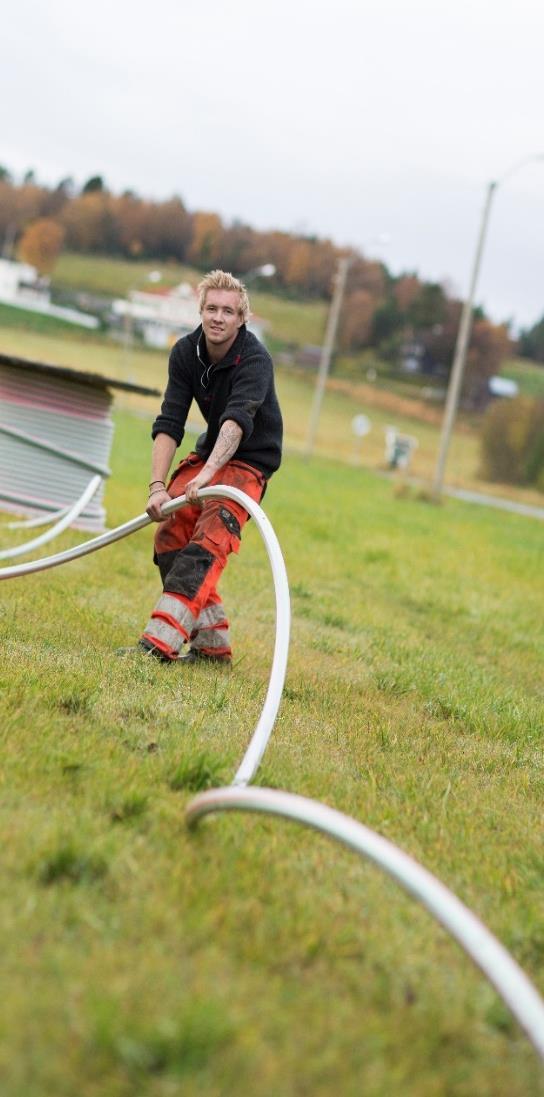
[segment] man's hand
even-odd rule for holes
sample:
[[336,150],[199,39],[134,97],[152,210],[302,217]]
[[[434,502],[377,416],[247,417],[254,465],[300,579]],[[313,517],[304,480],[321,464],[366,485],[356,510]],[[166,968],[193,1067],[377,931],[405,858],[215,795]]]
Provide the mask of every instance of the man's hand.
[[230,459],[236,451],[242,437],[242,428],[233,420],[226,420],[221,427],[214,447],[206,463],[197,476],[186,485],[185,493],[188,501],[193,504],[198,503],[198,490],[208,485],[217,473]]
[[202,505],[198,499],[198,490],[208,485],[214,474],[214,469],[209,469],[205,466],[196,477],[187,483],[185,490],[186,497],[189,503]]
[[164,520],[164,515],[162,515],[161,510],[162,505],[170,500],[170,496],[165,488],[154,491],[149,496],[146,512],[151,519],[156,522],[160,522]]

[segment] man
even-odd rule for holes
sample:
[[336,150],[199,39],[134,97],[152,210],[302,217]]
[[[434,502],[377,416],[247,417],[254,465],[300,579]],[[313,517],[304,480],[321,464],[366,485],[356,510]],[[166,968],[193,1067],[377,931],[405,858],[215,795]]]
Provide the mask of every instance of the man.
[[[166,662],[192,663],[198,660],[230,663],[232,658],[228,623],[216,586],[231,551],[238,552],[241,530],[249,514],[232,500],[198,500],[198,489],[220,483],[238,488],[259,503],[269,478],[281,462],[282,418],[275,391],[272,360],[265,347],[245,328],[250,310],[246,287],[229,273],[216,269],[205,276],[198,287],[201,325],[174,345],[169,362],[169,379],[160,413],[153,426],[152,470],[147,514],[159,524],[156,534],[154,560],[160,570],[164,590],[155,607],[137,647]],[[182,461],[165,486],[175,450],[182,440],[189,409],[194,398],[208,426],[191,453]],[[184,493],[190,503],[164,521],[160,509],[165,502]],[[180,655],[185,641],[189,644],[188,654]]]

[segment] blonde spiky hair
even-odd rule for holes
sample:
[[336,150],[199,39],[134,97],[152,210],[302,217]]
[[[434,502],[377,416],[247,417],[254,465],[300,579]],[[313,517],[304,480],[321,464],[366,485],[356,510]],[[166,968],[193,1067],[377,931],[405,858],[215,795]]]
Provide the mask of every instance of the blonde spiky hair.
[[202,312],[208,290],[213,289],[226,290],[238,292],[240,296],[239,314],[244,324],[247,322],[251,313],[249,300],[246,288],[244,284],[230,273],[220,270],[214,270],[205,275],[197,287],[197,291],[199,295],[199,311]]

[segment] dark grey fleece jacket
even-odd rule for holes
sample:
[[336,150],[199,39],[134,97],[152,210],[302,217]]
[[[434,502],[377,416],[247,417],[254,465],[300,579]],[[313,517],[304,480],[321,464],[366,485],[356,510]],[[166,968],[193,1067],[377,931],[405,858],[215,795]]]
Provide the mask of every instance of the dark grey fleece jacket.
[[213,449],[221,426],[227,420],[234,420],[242,429],[242,438],[233,459],[239,459],[259,469],[267,478],[280,466],[282,441],[282,418],[275,390],[272,359],[263,344],[243,325],[225,358],[215,365],[210,364],[201,326],[177,342],[172,349],[169,362],[169,378],[160,413],[153,424],[152,437],[164,432],[180,445],[191,403],[195,399],[207,425],[207,431],[198,438],[195,450],[205,461]]

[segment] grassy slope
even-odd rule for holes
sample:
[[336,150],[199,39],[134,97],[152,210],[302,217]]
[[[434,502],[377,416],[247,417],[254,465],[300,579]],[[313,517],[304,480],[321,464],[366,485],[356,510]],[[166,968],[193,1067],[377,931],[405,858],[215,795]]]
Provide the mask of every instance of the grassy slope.
[[544,365],[537,365],[525,359],[518,358],[510,360],[506,363],[502,372],[507,377],[517,381],[521,394],[542,399],[544,399]]
[[152,271],[160,270],[162,275],[161,285],[173,286],[183,281],[195,282],[197,276],[194,270],[175,263],[167,263],[163,264],[158,261],[137,260],[131,261],[107,257],[64,252],[60,257],[55,268],[53,281],[56,286],[69,289],[87,291],[108,296],[116,296],[125,295],[130,289],[149,287],[148,276]]
[[[133,640],[157,593],[148,531],[62,569],[4,584],[2,591],[2,794],[0,801],[4,887],[0,907],[4,962],[0,1064],[4,1097],[111,1097],[172,1095],[366,1097],[537,1097],[542,1079],[531,1049],[487,985],[434,923],[379,873],[315,835],[276,821],[226,816],[189,837],[183,826],[183,807],[198,781],[230,779],[260,711],[271,653],[274,612],[268,565],[256,530],[249,526],[241,559],[232,560],[223,585],[237,641],[237,665],[232,675],[111,659],[112,647]],[[290,458],[272,484],[265,505],[285,551],[295,618],[285,696],[261,781],[310,795],[355,815],[411,852],[469,902],[542,986],[542,689],[544,564],[540,523],[451,503],[440,509],[394,495],[391,485],[353,467]],[[119,413],[107,503],[111,525],[140,513],[147,475],[148,423]]]
[[[64,253],[60,258],[55,269],[54,281],[57,286],[77,290],[85,290],[112,296],[124,295],[131,289],[148,287],[147,277],[151,271],[159,269],[162,274],[161,286],[173,286],[184,280],[196,287],[202,274],[192,268],[173,263],[162,264],[158,261],[141,261],[133,262],[103,257]],[[328,308],[324,302],[296,302],[280,299],[269,294],[251,291],[251,299],[254,312],[267,320],[274,337],[283,342],[318,344],[322,342]]]
[[[16,333],[27,333],[36,335],[62,339],[63,337],[73,341],[82,338],[81,329],[74,328],[74,325],[55,317],[14,307],[0,303],[0,326],[1,330],[11,329]],[[105,336],[95,331],[86,331],[83,337],[88,341],[105,342]]]

